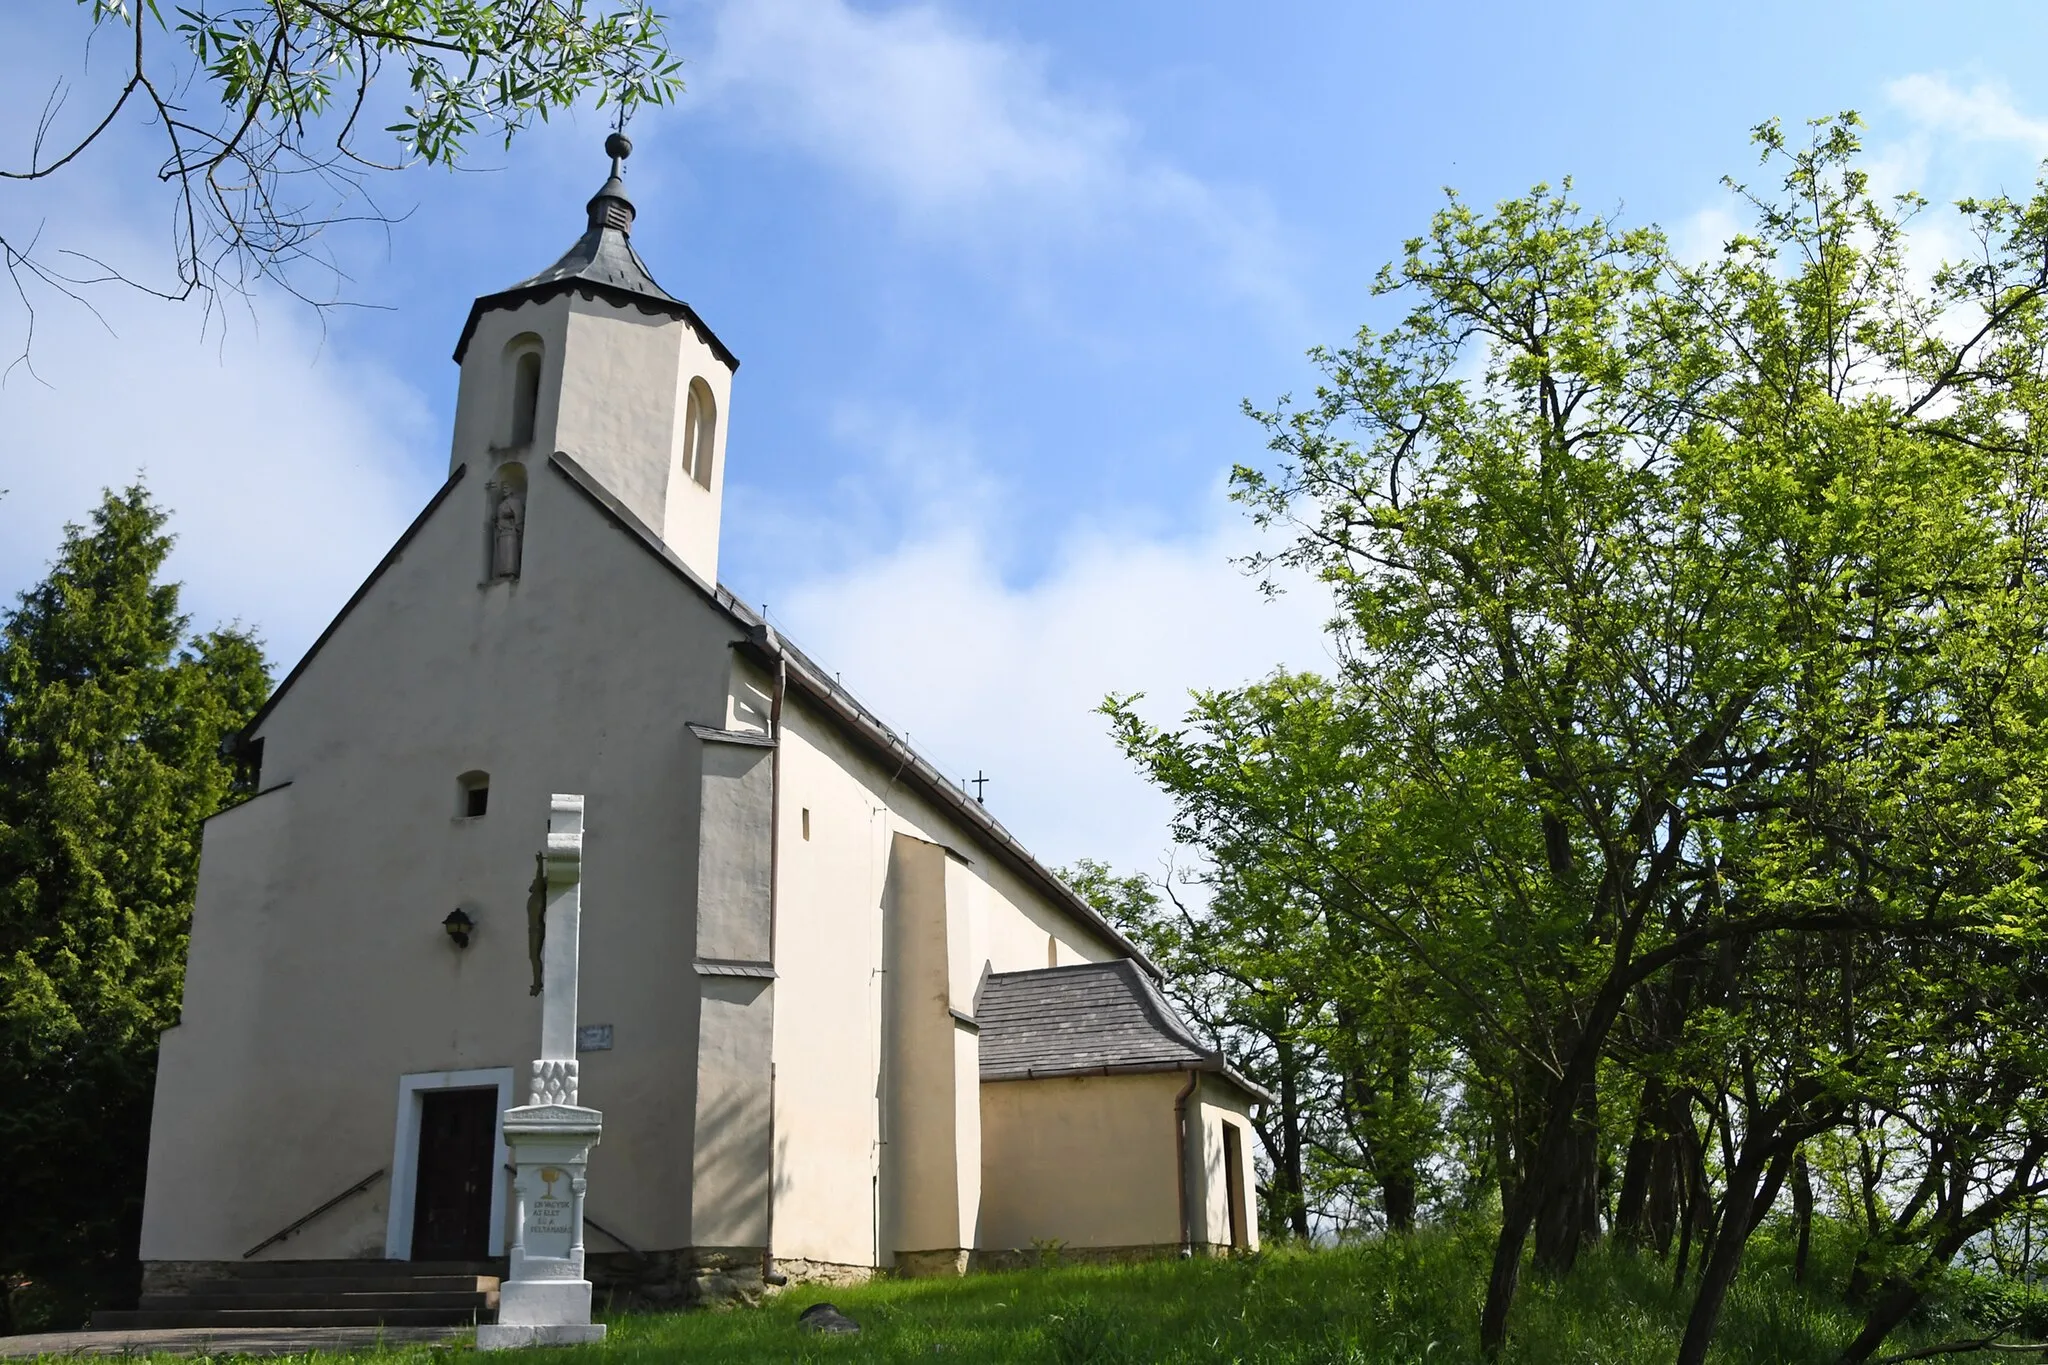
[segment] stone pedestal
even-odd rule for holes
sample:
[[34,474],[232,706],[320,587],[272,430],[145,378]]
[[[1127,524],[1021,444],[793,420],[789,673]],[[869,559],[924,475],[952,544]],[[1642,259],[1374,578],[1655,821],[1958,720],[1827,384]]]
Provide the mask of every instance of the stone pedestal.
[[498,1323],[479,1325],[477,1344],[480,1349],[602,1341],[606,1326],[591,1322],[592,1286],[585,1274],[583,1211],[588,1154],[601,1137],[601,1113],[572,1104],[537,1103],[505,1111],[504,1134],[513,1159],[516,1217],[508,1280],[501,1286]]

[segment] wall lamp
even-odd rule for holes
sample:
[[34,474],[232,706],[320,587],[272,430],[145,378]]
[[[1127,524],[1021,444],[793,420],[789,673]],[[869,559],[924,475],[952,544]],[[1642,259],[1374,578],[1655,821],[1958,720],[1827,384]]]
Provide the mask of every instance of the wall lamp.
[[454,942],[458,949],[465,949],[469,944],[471,934],[475,927],[475,921],[459,906],[443,919],[442,926],[450,939]]

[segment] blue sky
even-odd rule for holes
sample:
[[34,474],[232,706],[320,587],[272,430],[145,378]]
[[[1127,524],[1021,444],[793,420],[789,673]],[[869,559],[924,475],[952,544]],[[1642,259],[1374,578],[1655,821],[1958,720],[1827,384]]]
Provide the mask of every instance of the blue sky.
[[[1657,222],[1702,251],[1733,223],[1719,177],[1754,173],[1746,130],[1757,121],[1862,109],[1879,172],[1938,198],[2028,188],[2048,144],[2047,14],[2023,5],[1593,5],[856,4],[843,0],[730,0],[669,7],[691,89],[679,106],[639,115],[629,181],[642,211],[634,241],[662,284],[692,303],[741,358],[731,416],[723,573],[947,767],[991,773],[990,805],[1048,859],[1095,855],[1153,870],[1164,850],[1163,809],[1124,770],[1088,709],[1105,691],[1147,691],[1164,718],[1185,691],[1324,660],[1314,592],[1263,605],[1228,564],[1252,539],[1221,493],[1228,466],[1261,453],[1239,406],[1313,384],[1302,351],[1384,315],[1368,284],[1453,187],[1482,203],[1570,174],[1584,203]],[[584,200],[602,179],[604,118],[589,112],[476,154],[469,172],[412,169],[378,188],[403,223],[334,240],[361,308],[321,320],[270,294],[220,319],[127,297],[99,297],[112,333],[74,307],[39,312],[36,383],[15,372],[0,404],[0,594],[39,576],[64,520],[84,514],[98,488],[144,469],[183,533],[176,562],[198,624],[235,617],[256,626],[288,667],[441,479],[456,375],[448,356],[470,299],[541,269],[578,234]],[[132,130],[59,185],[0,189],[0,234],[35,226],[137,263],[150,261],[166,208],[134,179],[148,164],[144,130]],[[83,9],[49,0],[0,17],[0,151],[17,162],[52,72],[76,64]],[[0,301],[11,348],[21,315]]]

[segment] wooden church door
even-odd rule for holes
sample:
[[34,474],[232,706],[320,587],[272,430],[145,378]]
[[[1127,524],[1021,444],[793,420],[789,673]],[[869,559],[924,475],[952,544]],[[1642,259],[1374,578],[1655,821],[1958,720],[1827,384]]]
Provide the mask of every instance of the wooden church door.
[[478,1261],[488,1257],[498,1092],[493,1088],[422,1092],[411,1258],[415,1261]]

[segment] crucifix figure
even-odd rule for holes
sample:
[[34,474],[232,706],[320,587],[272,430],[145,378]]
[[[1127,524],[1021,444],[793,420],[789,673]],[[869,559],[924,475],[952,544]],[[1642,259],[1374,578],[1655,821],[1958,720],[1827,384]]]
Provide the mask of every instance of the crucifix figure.
[[529,954],[532,976],[529,995],[539,996],[543,989],[543,955],[545,940],[545,915],[547,899],[547,878],[545,854],[537,852],[535,877],[530,885],[526,909],[528,930]]

